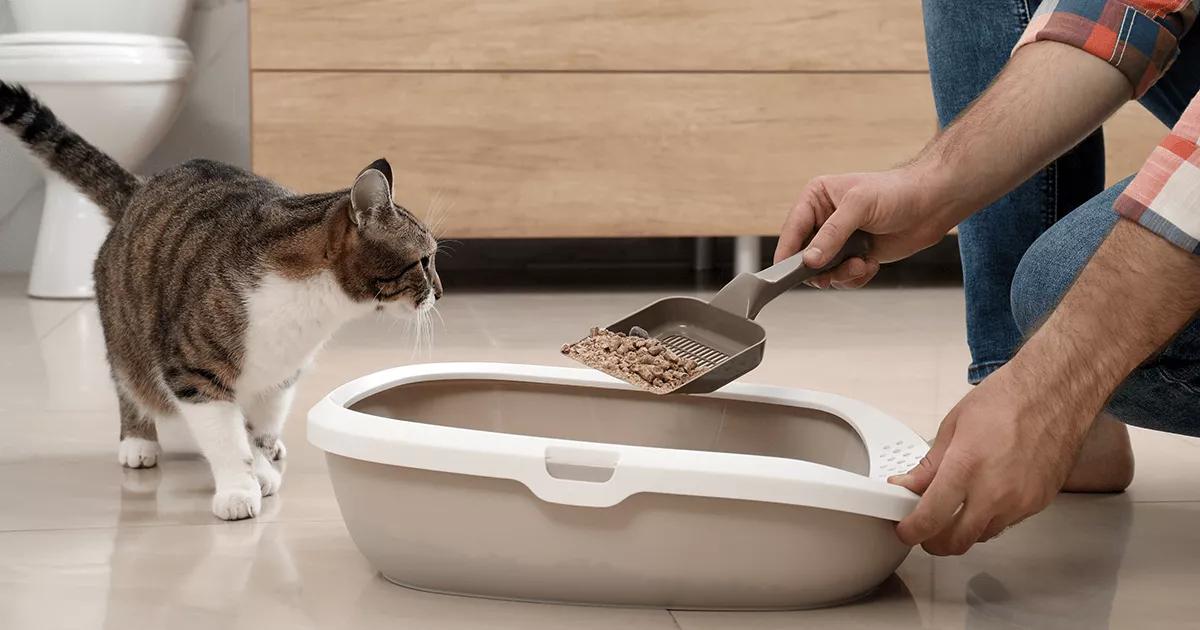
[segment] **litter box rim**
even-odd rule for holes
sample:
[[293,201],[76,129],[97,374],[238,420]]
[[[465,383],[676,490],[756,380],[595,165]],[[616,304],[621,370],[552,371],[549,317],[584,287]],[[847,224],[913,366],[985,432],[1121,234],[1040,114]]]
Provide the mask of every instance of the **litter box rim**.
[[[518,481],[543,501],[581,507],[602,508],[615,506],[636,493],[654,493],[758,501],[827,509],[898,521],[915,509],[919,497],[885,479],[916,464],[929,448],[921,437],[905,425],[866,403],[824,392],[736,382],[704,397],[814,409],[836,416],[855,431],[868,452],[869,470],[867,476],[808,461],[758,455],[699,451],[550,438],[444,426],[377,416],[349,409],[352,404],[386,389],[425,382],[454,381],[499,381],[636,391],[632,386],[594,370],[504,363],[426,363],[390,368],[354,379],[326,395],[308,411],[308,442],[324,451],[355,459],[388,465]],[[610,477],[603,482],[558,478],[548,473],[548,463],[613,469]]]

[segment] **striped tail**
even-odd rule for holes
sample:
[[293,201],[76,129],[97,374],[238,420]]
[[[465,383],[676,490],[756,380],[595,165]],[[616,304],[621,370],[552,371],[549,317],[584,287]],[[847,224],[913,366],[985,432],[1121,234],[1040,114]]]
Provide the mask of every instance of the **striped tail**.
[[126,170],[113,159],[86,141],[64,124],[42,103],[21,86],[0,81],[0,123],[11,130],[46,164],[98,204],[108,219],[114,222],[121,216],[129,200],[141,185],[136,176]]

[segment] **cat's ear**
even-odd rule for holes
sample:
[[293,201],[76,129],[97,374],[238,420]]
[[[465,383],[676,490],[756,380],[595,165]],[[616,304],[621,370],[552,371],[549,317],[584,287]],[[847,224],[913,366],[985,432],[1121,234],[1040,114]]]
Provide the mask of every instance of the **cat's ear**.
[[392,191],[394,186],[392,169],[389,162],[384,157],[376,160],[366,167],[363,171],[376,170],[383,174],[387,181],[389,191]]
[[373,216],[382,211],[392,212],[392,171],[388,162],[384,159],[378,159],[362,171],[356,179],[351,189],[350,195],[351,199],[350,218],[355,225],[361,226]]

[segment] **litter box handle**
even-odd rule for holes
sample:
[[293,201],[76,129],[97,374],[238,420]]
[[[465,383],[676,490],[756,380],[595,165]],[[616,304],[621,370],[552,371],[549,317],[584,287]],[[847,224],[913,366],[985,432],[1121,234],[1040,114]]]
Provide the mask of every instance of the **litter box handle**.
[[870,236],[865,232],[855,231],[826,265],[817,269],[806,267],[802,259],[802,251],[770,267],[754,274],[746,273],[740,274],[718,292],[709,304],[739,316],[754,319],[763,307],[778,296],[804,281],[833,269],[850,257],[866,257],[870,246]]
[[620,479],[615,479],[622,455],[617,451],[606,449],[584,448],[552,445],[546,447],[536,462],[537,468],[527,475],[522,475],[523,482],[538,498],[549,502],[580,507],[610,507],[624,500],[632,493]]

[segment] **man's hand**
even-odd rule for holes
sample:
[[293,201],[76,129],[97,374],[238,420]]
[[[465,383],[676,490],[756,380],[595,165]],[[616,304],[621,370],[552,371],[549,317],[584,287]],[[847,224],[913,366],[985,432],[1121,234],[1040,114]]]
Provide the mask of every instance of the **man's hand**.
[[1119,70],[1090,54],[1067,44],[1045,41],[1022,46],[991,87],[909,164],[889,171],[817,177],[806,187],[784,225],[775,258],[777,262],[798,252],[816,228],[820,228],[803,256],[806,267],[825,266],[855,229],[875,234],[867,259],[853,258],[808,283],[821,287],[855,288],[866,284],[876,273],[879,263],[901,259],[936,243],[961,220],[1000,197],[1092,132],[1131,96],[1131,86]]
[[870,281],[878,271],[880,263],[902,259],[937,243],[955,222],[949,195],[939,195],[946,188],[933,185],[933,177],[939,170],[937,165],[923,162],[888,171],[824,176],[812,180],[806,187],[782,229],[775,257],[776,263],[799,252],[808,236],[819,226],[818,231],[805,249],[804,262],[809,267],[821,267],[837,252],[851,233],[860,229],[873,234],[869,258],[849,258],[831,272],[810,280],[809,284],[822,288],[858,288]]
[[897,526],[897,533],[905,543],[921,544],[933,554],[958,554],[1046,507],[1063,485],[1074,464],[1082,440],[1113,391],[1131,373],[1200,312],[1200,257],[1178,247],[1130,221],[1120,219],[1051,315],[1010,362],[987,378],[960,402],[943,421],[931,451],[914,470],[889,480],[923,495],[916,509]]
[[896,527],[898,536],[908,545],[922,544],[933,555],[955,555],[965,553],[973,544],[993,538],[1006,528],[1044,509],[1060,490],[1073,466],[1080,446],[1091,420],[1085,415],[1069,418],[1061,417],[1038,389],[1022,384],[1005,365],[961,400],[943,421],[931,450],[916,468],[906,474],[889,480],[923,496],[916,509]]

